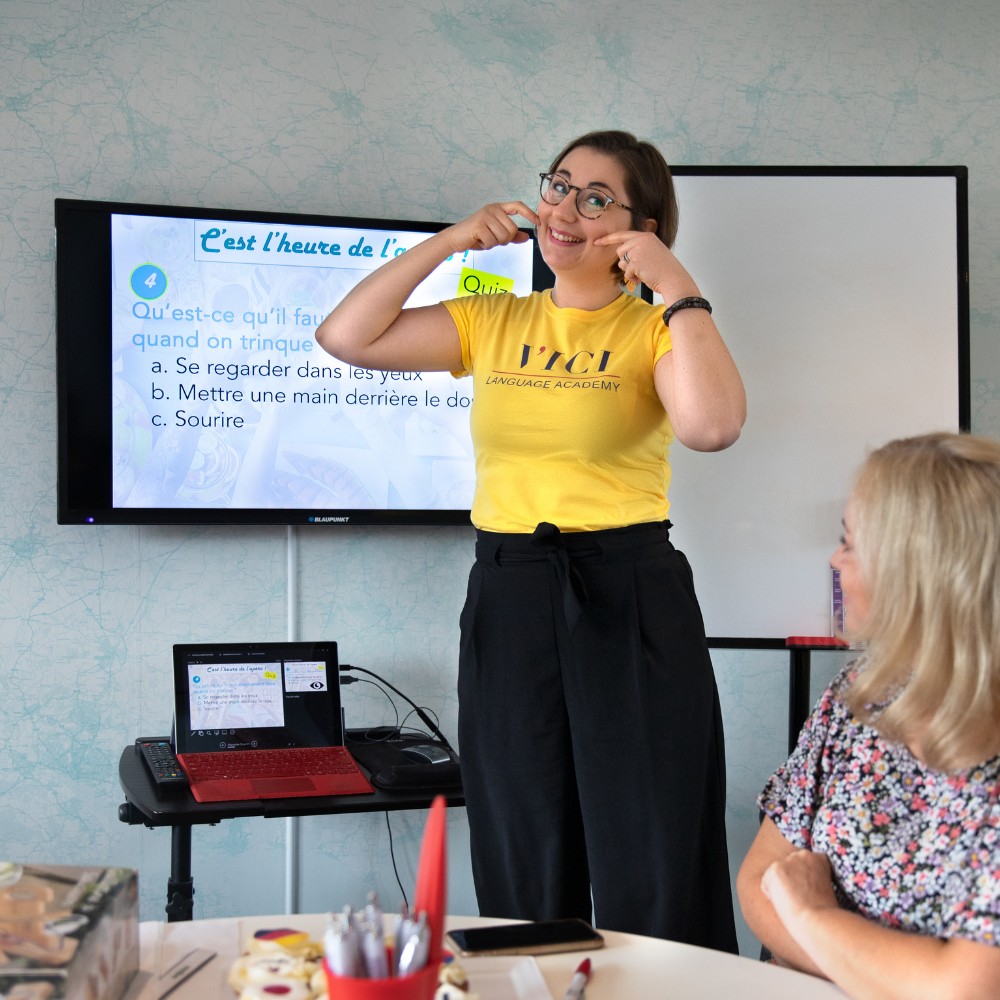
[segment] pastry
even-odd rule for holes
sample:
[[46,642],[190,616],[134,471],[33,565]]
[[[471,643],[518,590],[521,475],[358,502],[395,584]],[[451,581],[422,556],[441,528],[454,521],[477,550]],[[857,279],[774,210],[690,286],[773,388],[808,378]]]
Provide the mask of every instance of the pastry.
[[246,952],[233,962],[228,975],[228,983],[241,1000],[263,1000],[284,997],[288,1000],[313,1000],[319,990],[312,985],[318,980],[325,992],[321,959],[322,946],[305,932],[286,927],[257,930],[249,940]]
[[273,980],[292,979],[309,983],[317,970],[321,971],[321,963],[296,956],[278,953],[268,954],[249,954],[241,956],[231,966],[228,978],[229,985],[238,993],[247,985],[268,983]]
[[255,932],[249,943],[248,952],[255,954],[267,954],[282,953],[312,959],[319,959],[322,955],[322,945],[313,939],[305,932],[287,928],[262,929]]

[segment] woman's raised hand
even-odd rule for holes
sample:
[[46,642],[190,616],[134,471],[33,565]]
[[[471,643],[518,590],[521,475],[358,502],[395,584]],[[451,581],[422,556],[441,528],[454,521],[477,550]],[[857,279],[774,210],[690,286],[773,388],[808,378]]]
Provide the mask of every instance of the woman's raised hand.
[[529,239],[528,235],[521,232],[513,216],[520,216],[534,226],[540,221],[534,211],[520,201],[487,204],[465,219],[442,231],[442,235],[446,236],[454,253],[462,253],[468,250],[484,250],[513,243],[522,243]]
[[661,295],[667,304],[684,297],[700,295],[697,284],[673,253],[653,232],[625,230],[609,234],[594,240],[595,244],[615,247],[624,281],[631,286],[641,282],[653,291]]

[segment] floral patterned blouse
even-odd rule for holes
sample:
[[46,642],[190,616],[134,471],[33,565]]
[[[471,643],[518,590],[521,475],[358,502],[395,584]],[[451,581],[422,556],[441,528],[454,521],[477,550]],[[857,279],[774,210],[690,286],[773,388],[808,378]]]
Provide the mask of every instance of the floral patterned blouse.
[[877,731],[852,716],[838,696],[857,666],[850,663],[831,683],[808,720],[788,761],[769,779],[757,802],[791,845],[823,853],[830,859],[840,904],[882,924],[939,938],[960,938],[1000,946],[1000,756],[964,771],[949,774],[928,768],[904,746],[886,741]]

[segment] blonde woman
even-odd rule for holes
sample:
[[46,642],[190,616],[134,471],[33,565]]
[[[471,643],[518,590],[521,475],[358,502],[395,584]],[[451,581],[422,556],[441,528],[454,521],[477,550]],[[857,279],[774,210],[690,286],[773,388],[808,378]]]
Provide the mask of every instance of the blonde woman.
[[874,452],[862,467],[845,512],[843,538],[830,563],[840,571],[853,637],[864,642],[866,651],[834,680],[805,724],[793,755],[768,781],[759,799],[765,818],[738,876],[738,894],[747,923],[779,961],[832,980],[856,998],[1000,998],[1000,444],[982,437],[936,434],[895,441]]

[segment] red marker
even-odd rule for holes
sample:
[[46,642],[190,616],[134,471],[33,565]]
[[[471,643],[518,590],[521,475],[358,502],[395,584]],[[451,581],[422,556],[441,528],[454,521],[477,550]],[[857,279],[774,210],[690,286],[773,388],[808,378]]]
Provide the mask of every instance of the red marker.
[[579,1000],[583,997],[585,988],[589,979],[591,968],[591,961],[587,957],[578,967],[564,996],[563,1000]]

